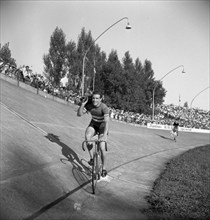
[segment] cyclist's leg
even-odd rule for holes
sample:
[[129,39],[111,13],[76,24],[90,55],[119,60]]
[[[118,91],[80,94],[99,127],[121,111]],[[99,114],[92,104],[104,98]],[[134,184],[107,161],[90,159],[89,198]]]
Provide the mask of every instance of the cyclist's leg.
[[178,129],[176,129],[175,138],[175,142],[178,136]]
[[[85,139],[86,141],[90,141],[95,134],[95,129],[90,125],[89,125],[86,130],[85,133]],[[93,157],[91,151],[93,147],[93,144],[87,144],[87,147],[90,157],[91,160]]]
[[101,142],[100,145],[100,147],[102,151],[102,157],[103,169],[107,168],[106,167],[106,153],[105,146],[105,142]]
[[[102,154],[102,173],[104,170],[104,175],[105,177],[107,173],[106,168],[106,155],[105,142],[101,142],[100,145],[101,150]],[[103,132],[100,131],[99,133],[99,137],[103,135]],[[107,141],[107,140],[108,139],[104,140]],[[103,177],[103,172],[102,175]]]

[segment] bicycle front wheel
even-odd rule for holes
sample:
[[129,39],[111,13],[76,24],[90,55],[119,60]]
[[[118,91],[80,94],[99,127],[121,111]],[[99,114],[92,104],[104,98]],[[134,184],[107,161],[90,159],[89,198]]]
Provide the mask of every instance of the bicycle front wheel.
[[92,191],[94,195],[95,193],[95,191],[98,177],[97,174],[98,176],[97,171],[97,162],[98,164],[97,158],[97,154],[94,154],[93,157],[92,172]]
[[99,153],[95,153],[93,157],[92,173],[92,188],[93,194],[95,194],[97,182],[100,178],[101,177],[102,167],[101,153],[99,150]]

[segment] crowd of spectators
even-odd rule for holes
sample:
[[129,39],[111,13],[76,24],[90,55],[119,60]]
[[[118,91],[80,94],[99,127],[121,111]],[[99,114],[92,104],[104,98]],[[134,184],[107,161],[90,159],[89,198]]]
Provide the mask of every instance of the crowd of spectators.
[[[209,111],[201,110],[202,109],[184,107],[180,106],[170,105],[161,104],[161,105],[156,106],[155,115],[153,120],[151,115],[147,114],[143,114],[126,111],[118,109],[110,108],[110,114],[111,118],[119,121],[145,126],[149,123],[161,124],[166,125],[173,125],[174,119],[178,119],[181,127],[193,128],[202,129],[210,129]],[[58,97],[64,99],[69,102],[79,105],[81,96],[77,93],[73,93],[72,89],[71,91],[67,90],[65,86],[57,87],[53,87],[51,83],[43,76],[39,74],[34,74],[32,70],[28,66],[24,66],[17,69],[14,66],[4,65],[0,62],[0,73],[28,84],[47,93]]]
[[8,64],[4,64],[3,62],[0,62],[0,73],[5,75],[9,77],[20,81],[40,90],[44,91],[46,93],[66,100],[72,103],[77,102],[78,102],[79,96],[71,90],[67,90],[65,86],[53,86],[52,84],[47,78],[40,74],[34,73],[32,69],[28,66],[26,65],[20,66],[22,67],[17,68]]
[[193,108],[184,107],[172,105],[161,104],[156,107],[155,115],[154,116],[154,120],[153,120],[151,115],[137,113],[111,108],[111,118],[129,123],[131,123],[138,124],[143,126],[147,126],[148,123],[160,124],[165,125],[172,125],[175,119],[178,119],[179,122],[181,127],[191,128],[202,129],[210,129],[210,124],[209,111]]
[[40,89],[44,89],[45,86],[46,88],[46,78],[40,74],[35,73],[28,67],[30,66],[25,66],[25,65],[18,68],[15,67],[8,64],[3,64],[3,62],[1,62],[0,65],[0,69],[1,73],[12,78],[20,81],[30,85],[36,88],[39,87]]
[[208,111],[196,108],[191,108],[179,106],[171,105],[162,105],[164,104],[157,106],[157,110],[159,110],[159,114],[157,115],[157,119],[161,118],[163,121],[164,124],[164,119],[167,118],[171,119],[178,118],[182,127],[206,129],[210,129],[210,121],[209,114],[210,112]]

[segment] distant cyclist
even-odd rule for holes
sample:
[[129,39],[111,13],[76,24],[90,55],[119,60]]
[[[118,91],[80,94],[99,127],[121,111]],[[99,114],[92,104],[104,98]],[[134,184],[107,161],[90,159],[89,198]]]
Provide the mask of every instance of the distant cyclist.
[[172,130],[171,133],[174,139],[175,142],[176,140],[177,135],[178,137],[178,132],[179,124],[178,119],[176,119],[173,124],[172,126]]
[[[105,105],[102,101],[102,96],[100,92],[95,91],[92,95],[88,100],[88,97],[83,100],[80,106],[77,111],[77,116],[81,116],[86,113],[90,113],[92,117],[92,119],[85,132],[85,137],[86,141],[90,141],[94,135],[95,136],[98,132],[99,136],[99,140],[103,141],[107,141],[108,130],[109,122],[109,109],[106,104]],[[105,177],[107,174],[106,168],[105,147],[105,143],[101,142],[100,145],[102,152],[102,166],[103,164],[102,173],[102,177]],[[93,146],[92,144],[87,144],[88,151],[90,155],[90,161],[88,162],[91,166],[93,163],[93,157],[91,151],[91,150]]]

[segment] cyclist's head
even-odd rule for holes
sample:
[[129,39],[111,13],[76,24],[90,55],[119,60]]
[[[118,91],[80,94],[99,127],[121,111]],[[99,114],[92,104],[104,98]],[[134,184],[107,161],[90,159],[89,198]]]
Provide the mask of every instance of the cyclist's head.
[[94,91],[92,95],[92,102],[94,106],[99,106],[101,104],[102,98],[102,94],[98,91]]
[[99,95],[101,99],[103,96],[102,92],[95,90],[97,91],[93,91],[92,96],[95,95]]

